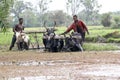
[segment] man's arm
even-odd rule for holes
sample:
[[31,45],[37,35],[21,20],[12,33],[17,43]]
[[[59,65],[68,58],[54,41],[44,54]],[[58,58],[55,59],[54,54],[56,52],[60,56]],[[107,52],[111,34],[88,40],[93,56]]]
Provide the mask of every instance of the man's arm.
[[16,33],[16,27],[19,25],[15,25],[13,28],[13,32]]
[[81,21],[81,23],[83,27],[87,32],[88,35],[89,33],[88,29],[85,24]]
[[66,34],[72,30],[74,25],[73,23],[71,26],[67,28],[67,30],[63,33],[61,34]]
[[22,32],[24,32],[25,27],[24,25],[21,31]]
[[24,25],[22,30],[26,29],[25,28]]

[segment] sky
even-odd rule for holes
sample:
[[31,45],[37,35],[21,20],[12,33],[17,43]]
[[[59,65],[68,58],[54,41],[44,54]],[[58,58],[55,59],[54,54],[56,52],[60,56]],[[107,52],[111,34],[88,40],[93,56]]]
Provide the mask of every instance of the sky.
[[[116,11],[120,11],[120,0],[98,0],[98,4],[102,5],[102,7],[100,9],[100,13],[103,13]],[[60,10],[66,11],[65,2],[65,0],[53,0],[53,2],[49,4],[49,8],[48,6],[49,11]],[[35,2],[39,0],[23,0],[28,2],[29,2],[29,1],[33,3],[34,5],[38,2]]]

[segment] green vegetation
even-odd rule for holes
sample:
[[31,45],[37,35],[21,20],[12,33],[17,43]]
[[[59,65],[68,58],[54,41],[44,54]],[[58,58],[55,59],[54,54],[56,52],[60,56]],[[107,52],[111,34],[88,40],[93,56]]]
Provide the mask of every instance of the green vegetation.
[[85,51],[110,51],[111,49],[111,51],[115,50],[119,50],[120,49],[117,45],[109,43],[105,44],[107,43],[84,43],[83,47]]
[[13,0],[0,0],[0,27],[3,32],[5,32],[7,30],[8,24],[7,18],[9,15],[9,10],[12,4],[13,4]]
[[[89,0],[79,1],[66,0],[66,7],[67,13],[64,12],[60,10],[52,11],[48,11],[48,4],[52,2],[54,0],[38,0],[38,4],[35,5],[39,7],[39,10],[35,9],[31,2],[24,2],[24,0],[1,0],[0,3],[0,26],[1,30],[0,31],[7,32],[5,33],[0,33],[0,48],[2,44],[3,45],[10,45],[11,40],[13,35],[12,30],[7,27],[10,26],[14,26],[14,24],[18,23],[18,18],[23,17],[25,26],[28,26],[32,28],[26,28],[25,31],[39,31],[45,29],[41,27],[33,28],[31,27],[36,26],[54,26],[54,22],[56,22],[56,26],[68,26],[73,20],[72,21],[72,16],[68,14],[68,10],[69,11],[73,14],[77,14],[80,19],[84,21],[87,25],[104,25],[102,26],[88,26],[90,34],[91,35],[87,35],[86,33],[86,42],[84,45],[84,49],[89,51],[90,50],[116,50],[119,48],[115,46],[113,46],[110,44],[108,43],[119,43],[120,41],[120,33],[119,29],[120,25],[120,11],[102,14],[99,14],[99,12],[101,5],[98,4],[97,0],[92,0],[94,1]],[[64,32],[66,29],[66,27],[56,27],[57,31],[54,33],[59,34],[60,34]],[[39,43],[42,44],[42,34],[37,34]],[[36,36],[31,34],[29,35],[32,42],[36,42],[35,41],[34,37]],[[77,5],[72,8],[70,7],[74,5]],[[80,7],[83,10],[79,10]],[[9,15],[12,13],[14,15]],[[9,29],[9,31],[6,30]],[[81,4],[78,4],[79,3]],[[81,5],[83,6],[80,6]]]
[[104,27],[110,27],[111,23],[111,17],[109,13],[106,13],[102,15],[102,21],[101,22]]
[[8,33],[0,33],[0,38],[1,36],[0,41],[0,45],[6,45],[10,44],[12,37],[12,33],[6,32]]
[[[112,41],[112,42],[116,42],[116,38],[118,40],[119,40],[120,36],[120,32],[119,29],[114,29],[100,26],[95,26],[93,27],[91,26],[89,27],[90,35],[86,35],[86,41],[89,42],[99,42],[110,43],[111,41],[110,41],[112,37]],[[118,42],[120,41],[117,41]]]
[[[99,51],[106,50],[117,50],[120,48],[113,43],[119,43],[120,41],[120,34],[119,29],[105,28],[107,27],[99,26],[88,26],[90,33],[90,35],[87,35],[86,33],[86,41],[84,45],[83,44],[83,49],[84,47],[85,51],[91,51],[95,50],[97,51],[101,50]],[[10,44],[12,37],[13,33],[11,32],[12,30],[10,29],[8,33],[7,31],[4,35],[4,33],[0,33],[1,38],[0,39],[0,45],[10,45]],[[56,30],[57,28],[56,34],[58,34],[63,33],[66,29],[66,27],[57,27]],[[36,27],[38,28],[26,28],[25,31],[36,31],[45,30],[44,28],[40,28]],[[36,34],[40,37],[38,37],[39,44],[42,44],[42,34]],[[35,41],[34,36],[35,35],[28,35],[31,37],[31,41],[33,42]]]

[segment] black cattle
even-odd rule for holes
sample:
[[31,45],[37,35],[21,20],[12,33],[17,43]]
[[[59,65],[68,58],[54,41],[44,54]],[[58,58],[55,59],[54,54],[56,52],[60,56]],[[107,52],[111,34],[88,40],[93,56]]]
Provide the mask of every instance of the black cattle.
[[60,52],[62,49],[64,45],[63,39],[59,39],[54,37],[49,38],[43,39],[43,43],[45,47],[45,50],[48,50],[50,52]]
[[82,39],[80,34],[78,33],[73,33],[69,36],[71,37],[65,37],[65,44],[63,48],[63,51],[71,51],[69,52],[74,51],[83,51],[82,44]]
[[67,51],[65,52],[72,51],[83,51],[83,49],[81,45],[82,45],[82,38],[80,34],[81,33],[74,32],[76,33],[72,33],[69,37],[64,37],[64,39],[62,38],[56,38],[56,34],[55,34],[53,29],[47,29],[47,31],[43,36],[43,43],[45,47],[45,51],[46,50],[50,52],[54,52]]

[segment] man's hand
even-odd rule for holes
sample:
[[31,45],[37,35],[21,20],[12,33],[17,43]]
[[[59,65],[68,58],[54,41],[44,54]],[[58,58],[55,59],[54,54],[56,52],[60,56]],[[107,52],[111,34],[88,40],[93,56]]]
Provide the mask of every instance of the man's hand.
[[65,33],[61,33],[60,35],[64,35],[68,32],[63,32]]
[[65,35],[65,33],[61,33],[60,35]]
[[89,31],[87,31],[88,36],[89,35]]

